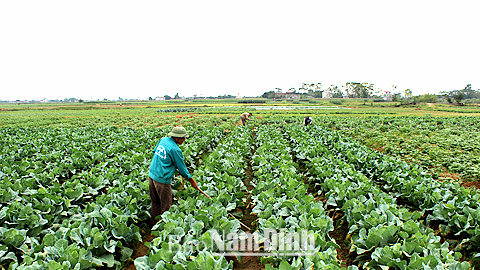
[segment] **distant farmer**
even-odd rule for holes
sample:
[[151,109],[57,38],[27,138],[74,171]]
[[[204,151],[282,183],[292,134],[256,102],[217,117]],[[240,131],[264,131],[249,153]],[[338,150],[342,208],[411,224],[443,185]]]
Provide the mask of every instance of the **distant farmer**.
[[303,124],[305,126],[312,125],[313,121],[313,120],[310,116],[306,116],[304,119]]
[[243,126],[247,125],[246,124],[246,120],[252,120],[254,119],[250,119],[249,116],[252,116],[252,113],[248,113],[246,112],[240,115]]
[[186,139],[188,135],[184,127],[174,127],[167,137],[161,138],[153,152],[154,153],[149,172],[149,187],[151,202],[151,208],[150,212],[152,220],[152,225],[156,223],[156,217],[169,210],[169,209],[172,204],[172,192],[171,187],[172,179],[176,169],[178,169],[179,173],[186,179],[187,179],[194,188],[198,189],[197,183],[189,172],[184,162],[184,158],[181,150],[179,147]]

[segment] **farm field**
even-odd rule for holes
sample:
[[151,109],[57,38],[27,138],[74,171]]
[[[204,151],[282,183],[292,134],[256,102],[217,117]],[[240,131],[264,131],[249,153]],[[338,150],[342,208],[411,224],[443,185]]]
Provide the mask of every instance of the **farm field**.
[[[199,107],[192,108],[129,106],[118,107],[46,109],[26,108],[0,111],[0,204],[0,269],[344,269],[479,269],[480,253],[480,194],[477,190],[480,174],[479,115],[476,108],[457,109],[433,108],[372,108],[296,110],[256,110],[244,107]],[[204,196],[177,177],[173,183],[175,202],[152,229],[147,224],[149,217],[148,172],[153,150],[158,140],[178,125],[185,126],[191,137],[181,146],[186,163],[200,187],[210,198]],[[214,231],[222,231],[225,235],[266,234],[272,231],[300,235],[306,231],[312,238],[310,256],[295,256],[282,250],[275,255],[266,251],[266,239],[260,240],[261,255],[240,256],[239,251],[223,256]],[[238,125],[240,112],[253,111],[254,119],[245,127]],[[301,126],[303,115],[314,117],[314,126]],[[171,235],[175,236],[175,252],[171,252]]]
[[335,129],[347,136],[351,137],[380,152],[397,157],[410,163],[419,165],[426,170],[430,177],[442,180],[448,178],[458,180],[468,185],[475,185],[479,188],[480,174],[480,126],[478,122],[478,117],[467,116],[443,117],[408,117],[374,116],[376,117],[353,118],[349,117],[341,118],[324,117],[319,120],[321,125]]

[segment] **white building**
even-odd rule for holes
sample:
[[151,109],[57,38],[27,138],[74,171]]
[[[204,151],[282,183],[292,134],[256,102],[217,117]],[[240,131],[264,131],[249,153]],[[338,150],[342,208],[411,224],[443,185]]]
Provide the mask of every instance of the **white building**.
[[333,93],[329,90],[331,89],[325,89],[322,93],[322,98],[331,98],[333,97]]

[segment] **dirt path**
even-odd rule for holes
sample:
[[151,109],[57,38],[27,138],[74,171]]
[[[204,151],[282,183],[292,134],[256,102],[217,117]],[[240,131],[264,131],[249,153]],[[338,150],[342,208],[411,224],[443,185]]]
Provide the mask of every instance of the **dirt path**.
[[[249,233],[255,232],[257,228],[256,225],[257,218],[256,215],[252,214],[251,211],[254,206],[251,199],[249,195],[251,190],[254,188],[251,183],[253,176],[253,172],[251,164],[251,160],[249,160],[248,163],[249,164],[245,171],[246,171],[246,179],[244,183],[247,188],[249,192],[245,194],[248,196],[243,211],[243,215],[240,221],[251,229],[249,230],[242,226],[241,228],[244,232]],[[265,269],[265,266],[261,264],[259,256],[246,256],[238,259],[234,257],[234,264],[233,269],[254,270]],[[255,153],[256,149],[252,149],[252,157],[254,153]]]
[[134,248],[134,252],[131,257],[125,264],[124,270],[136,270],[136,268],[134,264],[134,260],[139,257],[141,257],[147,255],[148,253],[149,248],[145,246],[145,242],[150,242],[155,238],[151,233],[150,229],[145,223],[144,227],[142,224],[141,229],[142,227],[141,232],[143,236],[142,242],[137,244],[139,245],[135,247]]

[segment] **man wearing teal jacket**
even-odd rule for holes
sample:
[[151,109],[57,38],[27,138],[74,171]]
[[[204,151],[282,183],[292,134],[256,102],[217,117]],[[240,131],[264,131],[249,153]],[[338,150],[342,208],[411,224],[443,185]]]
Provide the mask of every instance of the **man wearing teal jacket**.
[[149,172],[149,187],[151,202],[151,208],[150,212],[152,220],[152,224],[156,224],[156,217],[169,210],[169,209],[172,204],[172,199],[171,182],[176,169],[178,170],[181,175],[191,183],[192,187],[198,189],[197,184],[188,170],[185,164],[182,152],[179,147],[185,140],[188,136],[188,135],[184,127],[174,127],[168,135],[170,137],[165,137],[160,140],[154,150],[154,153]]

